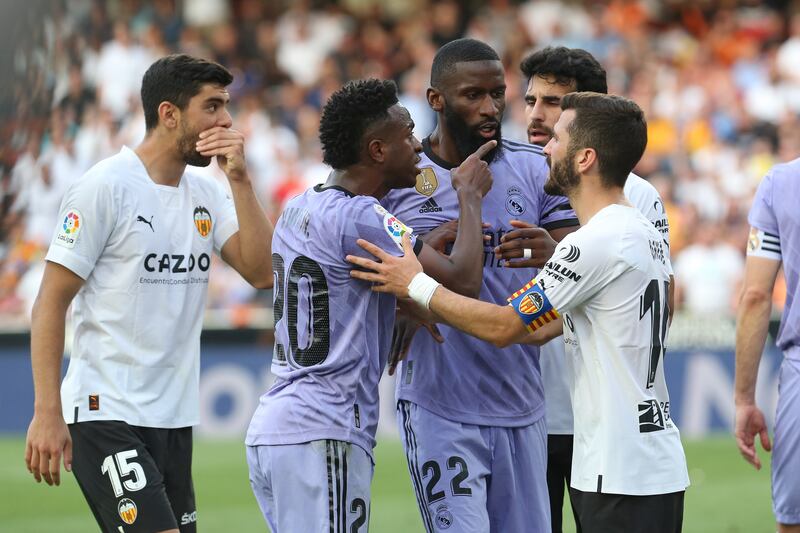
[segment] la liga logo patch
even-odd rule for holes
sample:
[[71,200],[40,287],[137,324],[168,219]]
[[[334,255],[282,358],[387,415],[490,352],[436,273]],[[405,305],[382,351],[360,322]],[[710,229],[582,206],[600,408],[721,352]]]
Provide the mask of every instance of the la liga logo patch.
[[384,228],[387,233],[402,251],[402,237],[404,234],[413,232],[413,228],[407,226],[381,206],[378,204],[374,204],[373,207],[376,212],[383,217],[383,222]]
[[76,209],[70,207],[67,211],[59,226],[55,239],[56,243],[67,248],[73,248],[77,241],[79,235],[84,224],[84,219],[80,212]]

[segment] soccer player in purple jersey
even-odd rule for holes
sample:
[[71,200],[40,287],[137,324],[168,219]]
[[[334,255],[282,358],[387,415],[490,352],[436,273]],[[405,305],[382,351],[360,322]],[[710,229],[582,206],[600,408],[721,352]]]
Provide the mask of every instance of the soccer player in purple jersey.
[[771,297],[779,269],[783,266],[787,289],[787,296],[776,344],[785,356],[780,369],[779,393],[774,432],[774,449],[772,453],[772,486],[773,508],[780,533],[800,533],[800,455],[797,451],[800,446],[800,308],[794,301],[800,294],[800,225],[797,214],[800,196],[800,158],[773,167],[759,185],[749,216],[751,230],[748,243],[744,282],[737,315],[735,393],[736,414],[735,421],[735,435],[740,452],[745,459],[760,470],[761,462],[756,453],[754,439],[757,434],[765,451],[772,448],[763,413],[755,404],[755,391],[759,364],[766,339],[771,309]]
[[[325,106],[319,128],[325,163],[334,168],[325,184],[317,186],[289,201],[276,226],[272,245],[275,286],[274,316],[276,341],[271,370],[276,381],[261,398],[246,435],[251,484],[260,507],[273,532],[348,533],[368,531],[374,440],[378,421],[378,386],[388,355],[395,314],[395,297],[370,292],[370,284],[350,278],[346,255],[363,253],[356,244],[357,238],[367,238],[401,255],[400,238],[414,231],[377,202],[391,190],[414,187],[422,147],[413,134],[414,124],[407,110],[398,103],[395,83],[373,79],[351,82],[333,94]],[[453,172],[452,191],[459,204],[459,234],[449,258],[414,238],[414,250],[429,273],[458,292],[477,295],[482,274],[481,199],[490,189],[493,181],[487,163],[480,159],[497,144],[492,139],[483,143]]]
[[[546,480],[546,435],[538,347],[517,345],[501,349],[449,327],[441,326],[442,345],[426,334],[416,334],[398,372],[398,420],[411,476],[424,525],[429,532],[446,527],[451,531],[550,532],[549,507]],[[543,189],[548,167],[539,147],[502,139],[500,130],[505,104],[505,78],[502,64],[493,48],[473,39],[460,39],[444,45],[435,55],[426,99],[439,118],[435,131],[423,141],[422,161],[415,188],[391,191],[381,203],[422,234],[457,217],[458,200],[450,188],[451,170],[488,139],[496,139],[499,145],[485,157],[493,174],[494,186],[483,202],[483,221],[488,224],[480,299],[504,303],[509,286],[522,286],[531,276],[522,270],[502,268],[492,251],[506,232],[514,230],[510,220],[519,220],[540,226],[550,250],[541,254],[542,262],[551,254],[556,240],[579,224],[565,197],[546,194]]]

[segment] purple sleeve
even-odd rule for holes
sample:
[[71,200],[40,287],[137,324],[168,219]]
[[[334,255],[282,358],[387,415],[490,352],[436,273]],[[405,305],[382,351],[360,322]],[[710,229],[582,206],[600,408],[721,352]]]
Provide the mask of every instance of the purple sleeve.
[[772,206],[773,188],[773,178],[771,170],[761,182],[758,188],[748,217],[748,221],[751,226],[763,231],[778,235],[779,230]]
[[394,256],[399,256],[403,254],[401,244],[403,234],[409,233],[416,253],[418,254],[422,244],[413,233],[413,229],[407,226],[376,202],[354,200],[353,204],[357,212],[347,214],[343,214],[347,219],[342,237],[342,247],[346,254],[372,258],[370,254],[360,247],[355,241],[360,238],[368,241]]
[[541,200],[540,204],[541,208],[539,215],[539,226],[549,230],[565,227],[577,226],[579,223],[575,213],[566,197],[550,195],[541,190]]

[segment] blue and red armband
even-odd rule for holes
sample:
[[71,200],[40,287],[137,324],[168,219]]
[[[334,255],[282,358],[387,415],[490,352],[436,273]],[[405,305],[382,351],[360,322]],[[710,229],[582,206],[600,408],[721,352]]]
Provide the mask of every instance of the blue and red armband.
[[544,291],[534,278],[522,288],[511,295],[507,300],[525,324],[528,330],[532,332],[550,322],[557,319],[560,315],[548,300]]

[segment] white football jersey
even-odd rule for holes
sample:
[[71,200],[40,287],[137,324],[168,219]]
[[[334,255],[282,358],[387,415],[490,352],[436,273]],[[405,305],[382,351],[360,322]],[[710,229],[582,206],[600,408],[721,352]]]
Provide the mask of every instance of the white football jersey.
[[684,490],[689,482],[679,431],[670,416],[669,401],[663,369],[663,356],[667,330],[667,294],[669,279],[666,248],[662,236],[636,208],[614,204],[601,210],[577,231],[565,237],[537,278],[549,301],[564,316],[564,340],[573,371],[572,401],[575,423],[571,486],[581,491],[634,495],[661,494]]
[[[540,359],[546,402],[547,429],[549,434],[573,434],[573,415],[570,394],[570,387],[572,380],[572,370],[568,360],[565,356],[564,338],[556,338],[542,346]],[[667,246],[665,250],[670,274],[674,274],[669,259],[669,225],[663,202],[654,186],[639,176],[632,173],[628,176],[624,189],[624,193],[629,202],[647,218],[661,234]]]
[[70,187],[62,202],[60,220],[45,260],[63,265],[86,281],[72,303],[74,338],[68,369],[60,390],[65,421],[120,420],[132,425],[162,428],[187,427],[199,423],[199,344],[212,252],[219,252],[227,239],[239,230],[233,204],[219,184],[186,171],[177,187],[158,185],[151,180],[137,154],[125,147],[120,153],[98,163]]

